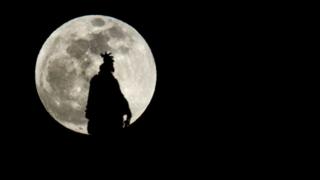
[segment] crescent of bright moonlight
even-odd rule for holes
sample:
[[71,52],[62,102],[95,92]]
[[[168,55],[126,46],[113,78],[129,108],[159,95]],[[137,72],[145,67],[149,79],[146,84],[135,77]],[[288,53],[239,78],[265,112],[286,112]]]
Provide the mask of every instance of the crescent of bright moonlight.
[[79,133],[88,134],[87,129],[87,124],[88,120],[85,115],[91,78],[99,72],[99,66],[102,64],[103,60],[100,54],[104,52],[111,52],[114,58],[114,66],[115,70],[113,74],[118,81],[120,86],[120,90],[127,100],[132,114],[131,123],[137,120],[145,110],[150,102],[154,92],[156,83],[156,67],[152,53],[148,45],[142,36],[131,26],[117,19],[108,16],[94,15],[89,15],[76,18],[67,22],[54,31],[48,38],[43,45],[37,58],[35,74],[37,92],[45,108],[52,117],[64,126]]

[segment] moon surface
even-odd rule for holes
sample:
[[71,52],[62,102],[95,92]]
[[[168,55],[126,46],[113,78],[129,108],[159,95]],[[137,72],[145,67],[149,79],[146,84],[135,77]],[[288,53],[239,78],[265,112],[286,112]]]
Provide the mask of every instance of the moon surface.
[[145,110],[149,104],[155,91],[156,79],[156,67],[152,53],[148,45],[142,36],[132,27],[124,22],[112,17],[99,15],[89,15],[76,18],[67,22],[54,31],[48,38],[43,45],[37,58],[35,73],[36,86],[38,94],[45,108],[52,117],[64,126],[79,133],[88,134],[87,129],[88,120],[85,115],[91,78],[99,72],[99,66],[104,62],[100,54],[104,52],[111,52],[114,58],[114,76],[118,81],[122,93],[127,100],[132,114],[130,125],[137,120]]

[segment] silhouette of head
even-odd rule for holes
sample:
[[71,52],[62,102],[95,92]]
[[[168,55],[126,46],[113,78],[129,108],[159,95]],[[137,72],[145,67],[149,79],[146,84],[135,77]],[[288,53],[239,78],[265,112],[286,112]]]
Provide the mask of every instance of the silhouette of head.
[[101,64],[100,69],[100,71],[110,72],[114,72],[113,62],[114,64],[113,55],[112,57],[111,53],[106,52],[99,55],[102,57],[103,57],[103,64]]

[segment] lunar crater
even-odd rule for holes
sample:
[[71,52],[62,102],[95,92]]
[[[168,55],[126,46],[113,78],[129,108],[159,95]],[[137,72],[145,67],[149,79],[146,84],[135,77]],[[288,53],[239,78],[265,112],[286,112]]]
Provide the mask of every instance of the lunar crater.
[[72,41],[70,46],[69,47],[68,46],[66,50],[69,55],[76,58],[80,58],[86,53],[89,48],[89,42],[87,40],[83,39],[79,39],[79,40]]
[[108,43],[110,39],[110,38],[102,32],[95,34],[91,34],[90,47],[90,51],[95,54],[100,55],[100,54],[111,50],[110,45],[109,47]]
[[112,27],[108,30],[111,37],[119,39],[123,39],[125,36],[123,31],[121,27],[114,26]]
[[97,26],[100,27],[105,25],[105,23],[103,19],[99,18],[96,18],[92,20],[91,23],[93,26]]

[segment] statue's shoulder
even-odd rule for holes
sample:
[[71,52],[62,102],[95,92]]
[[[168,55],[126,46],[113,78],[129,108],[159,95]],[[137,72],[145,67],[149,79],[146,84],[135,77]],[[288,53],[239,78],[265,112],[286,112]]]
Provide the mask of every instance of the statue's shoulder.
[[93,82],[91,81],[95,81],[100,77],[98,75],[94,75],[91,79],[90,81]]

